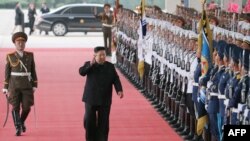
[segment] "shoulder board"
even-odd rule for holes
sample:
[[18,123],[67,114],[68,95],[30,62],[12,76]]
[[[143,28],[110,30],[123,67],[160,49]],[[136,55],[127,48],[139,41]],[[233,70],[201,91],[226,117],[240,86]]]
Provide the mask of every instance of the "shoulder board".
[[6,55],[14,55],[15,54],[15,50],[14,52],[9,53]]

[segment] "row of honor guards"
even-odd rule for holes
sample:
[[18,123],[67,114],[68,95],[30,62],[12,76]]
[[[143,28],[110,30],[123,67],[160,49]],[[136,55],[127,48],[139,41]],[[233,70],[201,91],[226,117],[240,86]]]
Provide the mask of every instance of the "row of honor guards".
[[[223,140],[223,125],[229,124],[238,125],[248,125],[250,120],[250,112],[249,69],[249,63],[250,37],[237,33],[227,31],[213,26],[214,39],[213,44],[213,67],[209,70],[209,74],[204,77],[201,76],[201,53],[197,51],[198,45],[198,35],[192,31],[182,29],[166,21],[160,21],[156,19],[147,19],[148,23],[147,34],[141,43],[136,34],[140,34],[137,29],[125,28],[131,26],[126,24],[118,27],[117,36],[118,40],[117,47],[117,65],[135,86],[142,90],[144,95],[154,106],[157,110],[180,135],[186,140],[201,140],[210,141]],[[140,79],[137,69],[138,61],[142,55],[144,62],[144,72],[143,79]],[[203,128],[199,128],[198,121],[202,115],[208,115],[208,124]]]

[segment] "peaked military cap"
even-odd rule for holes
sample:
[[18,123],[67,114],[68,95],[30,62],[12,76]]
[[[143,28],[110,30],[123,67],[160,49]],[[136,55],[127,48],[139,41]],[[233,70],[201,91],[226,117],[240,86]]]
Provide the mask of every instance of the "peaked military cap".
[[27,34],[23,32],[17,32],[13,34],[12,37],[12,41],[14,44],[16,40],[22,40],[26,42],[28,39]]
[[218,42],[217,51],[220,58],[221,59],[223,59],[224,55],[224,48],[225,48],[227,44],[224,40],[221,40]]
[[243,56],[243,65],[245,69],[245,70],[249,70],[249,65],[250,57],[249,59],[250,54],[250,50],[245,50],[245,52]]
[[242,52],[242,49],[237,46],[235,46],[234,48],[233,46],[232,57],[233,61],[238,64],[240,59],[241,59],[242,55],[241,56]]

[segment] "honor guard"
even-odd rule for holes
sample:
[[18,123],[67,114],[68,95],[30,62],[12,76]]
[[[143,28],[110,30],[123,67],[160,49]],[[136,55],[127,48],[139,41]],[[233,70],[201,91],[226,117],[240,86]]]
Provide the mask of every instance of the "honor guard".
[[4,94],[8,94],[8,101],[12,106],[12,114],[14,123],[16,130],[16,136],[20,136],[22,132],[26,132],[26,128],[25,123],[26,119],[30,113],[31,107],[34,103],[34,92],[37,87],[37,78],[35,66],[34,56],[32,52],[30,52],[24,51],[25,47],[25,45],[28,39],[27,35],[23,32],[17,32],[12,36],[12,40],[16,47],[16,51],[12,53],[7,54],[6,60],[7,62],[5,68],[5,75],[4,88],[3,90]]
[[233,48],[232,56],[233,60],[233,69],[234,73],[233,77],[230,80],[229,88],[229,92],[228,99],[229,97],[228,110],[228,114],[230,117],[230,124],[235,125],[236,125],[237,120],[237,116],[238,112],[237,105],[234,104],[234,99],[235,89],[238,84],[241,75],[240,74],[240,69],[239,65],[240,55],[242,51],[242,49],[237,46]]
[[229,63],[230,65],[230,60],[232,56],[230,56],[232,51],[231,48],[231,44],[227,44],[224,48],[224,56],[223,60],[224,62],[225,70],[221,77],[218,85],[218,89],[219,95],[218,94],[219,104],[218,124],[219,130],[219,140],[222,141],[222,137],[223,131],[222,133],[224,123],[225,113],[225,107],[224,102],[226,98],[225,94],[225,90],[228,82],[230,78],[230,70]]

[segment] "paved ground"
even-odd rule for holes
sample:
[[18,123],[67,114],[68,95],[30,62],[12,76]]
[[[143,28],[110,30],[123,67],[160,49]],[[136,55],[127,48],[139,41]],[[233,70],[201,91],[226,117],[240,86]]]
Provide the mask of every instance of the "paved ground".
[[[55,37],[51,31],[48,36],[44,35],[44,31],[41,36],[38,30],[36,30],[35,33],[30,36],[29,35],[29,39],[27,43],[27,48],[71,48],[69,47],[76,48],[85,48],[94,47],[100,45],[104,46],[103,45],[103,40],[102,33],[100,32],[93,33],[89,33],[86,35],[83,33],[69,33],[65,35],[67,36],[61,37]],[[0,9],[0,16],[2,20],[1,19],[0,26],[0,48],[7,48],[14,47],[11,40],[11,34],[14,27],[14,17],[15,15],[14,10]],[[24,10],[25,18],[25,22],[27,22],[27,10]],[[29,33],[29,29],[27,27],[24,32]]]

